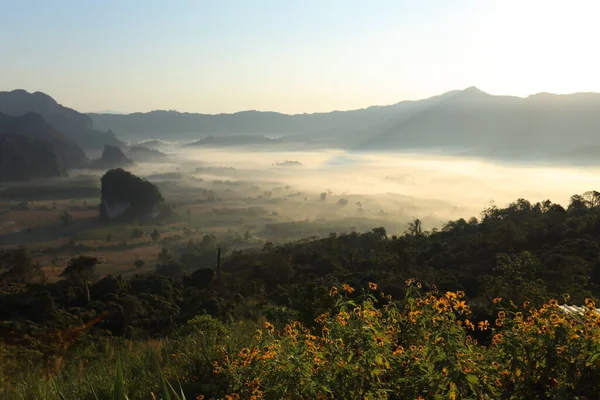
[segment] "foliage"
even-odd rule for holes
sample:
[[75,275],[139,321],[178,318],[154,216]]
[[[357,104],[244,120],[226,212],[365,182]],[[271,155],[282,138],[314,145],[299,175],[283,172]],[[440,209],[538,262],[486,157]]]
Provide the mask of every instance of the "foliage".
[[[414,287],[421,284],[408,280],[410,287],[402,310],[390,297],[378,291],[377,284],[369,283],[370,292],[363,292],[360,303],[346,297],[355,290],[346,283],[339,288],[333,287],[330,293],[337,299],[334,311],[318,316],[316,328],[310,329],[295,321],[288,322],[283,329],[277,329],[268,322],[256,333],[254,343],[236,353],[226,353],[221,361],[214,364],[214,372],[227,376],[231,398],[265,398],[269,399],[322,398],[340,399],[493,398],[561,399],[600,393],[600,382],[596,378],[600,372],[600,315],[594,309],[594,303],[588,299],[586,313],[580,317],[570,316],[559,310],[556,299],[536,310],[509,302],[506,309],[495,300],[499,317],[491,324],[486,320],[475,322],[462,292],[421,293]],[[486,345],[481,344],[473,337],[477,333],[487,334]]]

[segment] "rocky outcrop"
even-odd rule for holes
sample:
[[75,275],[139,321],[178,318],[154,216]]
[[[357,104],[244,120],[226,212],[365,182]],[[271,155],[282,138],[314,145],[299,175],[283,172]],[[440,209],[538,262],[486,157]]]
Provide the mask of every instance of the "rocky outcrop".
[[105,146],[101,157],[95,160],[91,163],[91,167],[95,169],[108,169],[128,166],[133,164],[133,161],[125,156],[121,149],[115,146],[110,146]]
[[101,179],[101,196],[100,217],[105,220],[133,220],[154,219],[160,216],[164,206],[164,200],[162,195],[156,186],[146,180],[140,178],[125,170],[119,168],[109,170]]

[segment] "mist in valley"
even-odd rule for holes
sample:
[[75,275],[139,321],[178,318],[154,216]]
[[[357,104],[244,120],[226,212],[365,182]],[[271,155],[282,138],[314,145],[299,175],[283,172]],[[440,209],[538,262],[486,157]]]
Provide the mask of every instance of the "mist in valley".
[[419,218],[427,230],[440,229],[446,221],[462,218],[479,217],[482,210],[492,204],[503,207],[520,198],[535,202],[548,199],[566,206],[571,195],[591,190],[600,183],[597,167],[580,167],[568,165],[544,165],[492,160],[486,158],[428,153],[365,153],[334,149],[309,151],[263,150],[228,147],[188,147],[178,142],[160,142],[155,148],[167,154],[169,161],[161,163],[138,163],[129,170],[163,187],[167,200],[183,204],[201,190],[213,193],[214,208],[233,206],[237,208],[260,206],[273,218],[267,223],[300,222],[319,222],[324,225],[315,230],[307,229],[303,234],[312,235],[330,226],[331,232],[356,230],[363,231],[383,224],[390,233],[403,234],[408,222]]

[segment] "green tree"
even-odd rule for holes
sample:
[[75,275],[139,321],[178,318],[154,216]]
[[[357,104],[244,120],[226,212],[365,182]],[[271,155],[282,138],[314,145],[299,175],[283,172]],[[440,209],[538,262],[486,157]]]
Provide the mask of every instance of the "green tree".
[[153,241],[156,242],[160,237],[161,236],[157,229],[154,229],[151,233],[150,235]]
[[80,256],[76,258],[72,258],[67,266],[63,271],[60,276],[72,282],[83,286],[85,291],[87,303],[89,303],[90,299],[90,294],[88,285],[94,274],[96,265],[100,262],[96,257]]
[[59,220],[65,225],[67,225],[71,223],[73,219],[73,217],[70,211],[63,211],[59,216]]

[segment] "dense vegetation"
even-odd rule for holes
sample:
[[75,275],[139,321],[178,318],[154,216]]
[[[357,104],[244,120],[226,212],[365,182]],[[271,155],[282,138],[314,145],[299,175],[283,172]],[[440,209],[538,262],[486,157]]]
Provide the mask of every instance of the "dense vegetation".
[[[114,370],[120,354],[126,390],[131,398],[150,398],[150,391],[158,393],[161,374],[176,386],[178,380],[187,396],[202,395],[233,398],[408,398],[572,398],[600,393],[600,320],[593,299],[600,296],[600,192],[573,196],[567,208],[548,201],[533,204],[521,198],[505,208],[489,207],[479,219],[450,221],[439,230],[424,232],[419,220],[410,223],[404,235],[388,237],[385,228],[282,244],[267,243],[262,249],[229,252],[210,234],[181,245],[167,243],[160,253],[156,273],[127,280],[109,275],[94,282],[95,259],[83,256],[72,260],[63,273],[65,279],[51,284],[40,282],[36,266],[23,250],[0,253],[0,272],[5,291],[0,298],[1,337],[0,378],[2,398],[58,398],[60,392],[68,398],[108,398],[114,386]],[[589,310],[582,316],[566,315],[556,307],[559,302],[586,306]],[[225,255],[220,263],[219,247]]]

